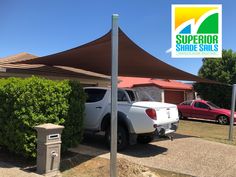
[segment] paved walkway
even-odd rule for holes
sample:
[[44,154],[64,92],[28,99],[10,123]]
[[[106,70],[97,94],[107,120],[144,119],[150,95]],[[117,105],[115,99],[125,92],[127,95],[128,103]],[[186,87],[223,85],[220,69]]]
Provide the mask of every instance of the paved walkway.
[[[219,143],[203,140],[198,138],[182,136],[173,141],[168,140],[162,141],[157,141],[150,144],[144,145],[138,145],[132,146],[123,152],[118,154],[118,157],[123,157],[132,161],[138,163],[151,167],[187,174],[199,177],[236,177],[236,147],[234,146]],[[77,148],[72,149],[73,151],[84,154],[91,155],[99,156],[109,158],[109,153],[106,149],[103,143],[101,143],[101,139],[94,137],[94,139],[85,141],[85,145],[81,145]]]
[[21,167],[16,167],[11,165],[7,163],[1,162],[0,160],[0,177],[42,177],[42,176],[32,172],[22,170],[22,169],[19,168]]

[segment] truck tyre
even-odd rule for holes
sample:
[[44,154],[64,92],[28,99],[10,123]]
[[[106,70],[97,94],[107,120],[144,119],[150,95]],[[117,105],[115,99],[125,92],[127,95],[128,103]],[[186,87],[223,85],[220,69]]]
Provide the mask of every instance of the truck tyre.
[[179,119],[184,119],[182,113],[179,111],[178,110],[179,115]]
[[[117,150],[120,151],[125,149],[128,145],[128,135],[126,129],[122,126],[118,126],[117,139]],[[107,146],[110,148],[110,136],[111,138],[110,133],[111,135],[110,127],[108,127],[105,132],[105,138]]]
[[151,140],[152,142],[154,138],[153,135],[139,135],[137,139],[137,142],[141,144],[147,144],[151,142]]

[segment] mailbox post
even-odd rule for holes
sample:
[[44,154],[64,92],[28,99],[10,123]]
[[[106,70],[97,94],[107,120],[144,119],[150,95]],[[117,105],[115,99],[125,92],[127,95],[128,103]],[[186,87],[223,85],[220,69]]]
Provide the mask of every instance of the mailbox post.
[[39,125],[34,128],[37,130],[37,173],[41,174],[45,174],[53,172],[58,172],[60,165],[61,142],[61,134],[64,127],[64,126],[57,125],[51,124],[42,124],[44,125]]

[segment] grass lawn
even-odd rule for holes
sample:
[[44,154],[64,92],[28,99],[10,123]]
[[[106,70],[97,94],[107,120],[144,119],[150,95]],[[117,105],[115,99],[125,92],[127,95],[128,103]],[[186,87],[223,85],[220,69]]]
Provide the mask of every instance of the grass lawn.
[[228,141],[229,127],[229,125],[218,125],[220,124],[213,122],[201,121],[190,119],[192,120],[180,120],[179,129],[178,127],[177,133],[186,135],[193,136],[201,138],[208,140],[219,142],[227,144],[236,145],[236,126],[234,126],[234,137],[233,141]]

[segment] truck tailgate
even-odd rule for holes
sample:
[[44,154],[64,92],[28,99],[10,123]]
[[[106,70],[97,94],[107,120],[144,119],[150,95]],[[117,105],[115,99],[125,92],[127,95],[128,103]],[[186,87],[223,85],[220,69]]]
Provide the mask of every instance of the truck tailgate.
[[156,121],[157,125],[161,125],[171,123],[178,121],[178,109],[175,107],[163,107],[161,108],[156,108],[157,121],[156,119]]

